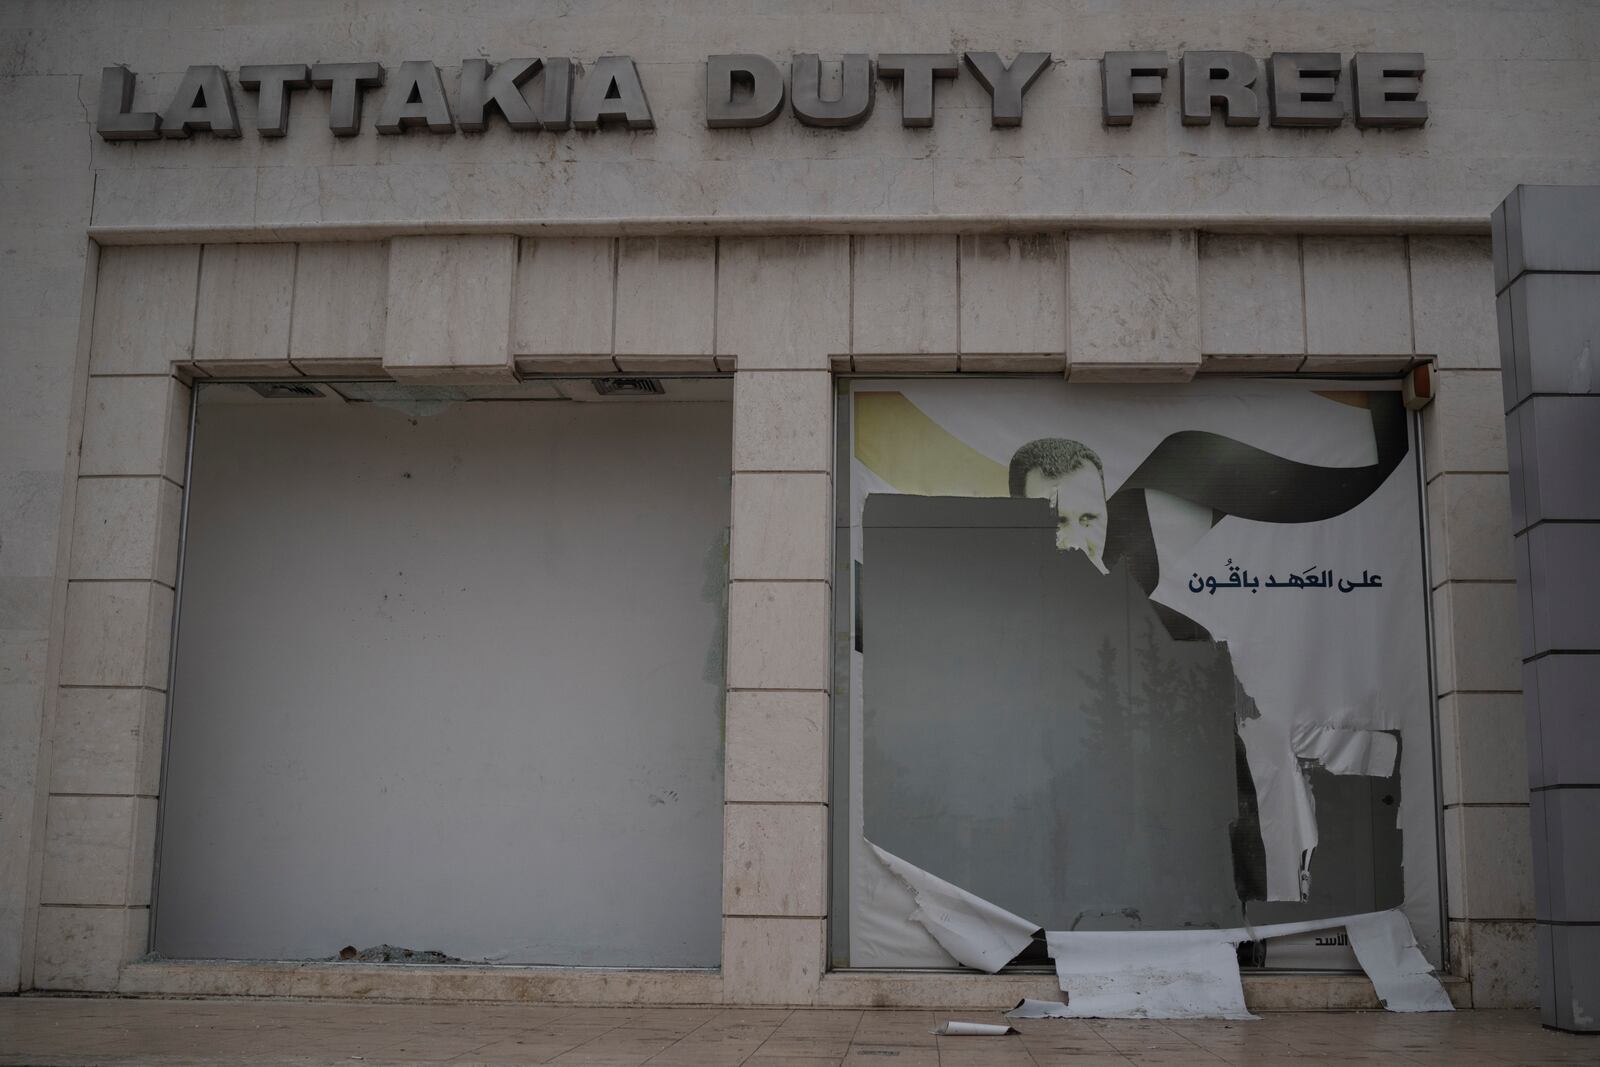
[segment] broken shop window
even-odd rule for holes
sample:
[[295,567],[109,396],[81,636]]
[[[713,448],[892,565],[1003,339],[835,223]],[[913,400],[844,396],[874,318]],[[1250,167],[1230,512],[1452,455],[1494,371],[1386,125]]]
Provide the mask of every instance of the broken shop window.
[[[1043,932],[1247,931],[1236,939],[1211,939],[1236,967],[1355,969],[1361,964],[1348,941],[1300,929],[1257,938],[1251,929],[1404,910],[1426,956],[1438,960],[1437,848],[1415,455],[1399,394],[1383,388],[1259,381],[1128,387],[1037,381],[853,381],[841,402],[837,548],[833,963],[851,967],[972,967],[932,932],[938,908],[909,887],[901,869],[917,871],[989,910],[981,969],[1046,964]],[[1260,592],[1228,578],[1244,560]]]

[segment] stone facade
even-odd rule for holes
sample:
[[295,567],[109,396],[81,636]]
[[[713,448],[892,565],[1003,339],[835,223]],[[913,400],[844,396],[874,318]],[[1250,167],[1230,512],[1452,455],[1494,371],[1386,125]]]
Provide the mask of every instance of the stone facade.
[[[594,1000],[780,1003],[999,1003],[1045,982],[825,974],[832,372],[1055,372],[1083,381],[1183,381],[1200,372],[1392,373],[1431,358],[1439,395],[1423,416],[1451,963],[1480,1005],[1530,1003],[1536,998],[1525,760],[1488,213],[1514,184],[1592,181],[1600,128],[1574,118],[1592,104],[1600,15],[1581,3],[1408,5],[1373,19],[1355,6],[1288,12],[1274,5],[1110,11],[1091,3],[980,14],[954,2],[809,12],[726,3],[597,8],[572,15],[505,0],[419,16],[415,6],[366,0],[354,5],[19,3],[0,13],[1,185],[6,193],[3,356],[10,384],[0,403],[0,989],[352,993],[354,980],[295,966],[132,964],[145,950],[189,397],[193,378],[351,374],[475,382],[529,373],[735,372],[722,974],[479,977],[508,995]],[[434,59],[447,67],[488,47],[498,56],[633,54],[652,97],[656,130],[517,134],[495,119],[484,134],[331,137],[324,92],[297,93],[287,138],[255,136],[252,93],[237,92],[245,137],[108,144],[91,130],[101,67],[123,60],[140,74],[136,108],[162,107],[188,65],[341,58]],[[1097,56],[1108,49],[1216,46],[1265,53],[1310,42],[1328,50],[1407,49],[1428,54],[1429,126],[1413,131],[1182,127],[1173,97],[1120,130],[1099,125]],[[705,55],[958,47],[1052,49],[1056,59],[1028,96],[1023,127],[992,129],[987,98],[970,76],[940,86],[933,129],[902,129],[888,88],[863,128],[706,130],[700,96]],[[390,977],[382,995],[473,995],[458,978]],[[1345,1005],[1369,996],[1332,983],[1277,998]]]

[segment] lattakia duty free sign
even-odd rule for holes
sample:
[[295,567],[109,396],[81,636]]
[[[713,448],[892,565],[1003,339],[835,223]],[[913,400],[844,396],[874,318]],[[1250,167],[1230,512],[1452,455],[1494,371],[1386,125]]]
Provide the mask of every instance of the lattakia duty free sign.
[[[434,61],[407,60],[391,70],[376,61],[242,66],[232,80],[219,65],[191,65],[163,112],[135,110],[136,75],[124,66],[106,67],[102,78],[97,130],[106,141],[185,138],[202,131],[217,137],[240,137],[242,130],[234,100],[234,84],[256,95],[255,133],[266,138],[286,136],[295,93],[312,89],[328,94],[328,126],[336,137],[360,134],[364,99],[369,90],[381,98],[373,128],[390,136],[421,128],[436,134],[483,131],[495,115],[514,130],[654,129],[647,89],[631,56],[603,56],[584,66],[567,57],[463,60],[453,102]],[[1276,127],[1338,127],[1349,118],[1359,127],[1420,127],[1427,122],[1428,104],[1420,98],[1424,59],[1421,53],[1357,53],[1347,62],[1339,53],[1278,52],[1263,62],[1237,51],[1184,51],[1175,64],[1164,51],[1105,52],[1100,62],[1103,124],[1131,126],[1137,106],[1161,104],[1173,73],[1184,125],[1209,125],[1218,113],[1228,126],[1258,126],[1264,115]],[[757,54],[711,55],[705,62],[704,121],[709,128],[755,128],[774,122],[787,107],[800,123],[818,127],[850,127],[862,123],[873,111],[878,81],[898,82],[902,126],[932,127],[937,85],[966,71],[989,95],[994,127],[1020,126],[1028,90],[1052,66],[1049,52],[1022,52],[1008,59],[995,52],[968,51],[961,53],[848,53],[827,68],[818,54],[795,54],[786,65]]]

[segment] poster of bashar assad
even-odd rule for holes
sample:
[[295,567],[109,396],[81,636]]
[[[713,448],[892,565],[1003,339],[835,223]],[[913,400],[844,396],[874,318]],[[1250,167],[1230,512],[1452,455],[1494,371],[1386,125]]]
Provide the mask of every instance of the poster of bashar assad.
[[942,966],[950,960],[907,916],[906,898],[871,847],[1048,929],[1180,929],[1315,917],[1403,904],[1426,949],[1436,949],[1437,905],[1430,707],[1417,475],[1408,419],[1397,390],[1265,381],[1127,387],[1010,380],[853,382],[850,400],[849,955],[852,966]]

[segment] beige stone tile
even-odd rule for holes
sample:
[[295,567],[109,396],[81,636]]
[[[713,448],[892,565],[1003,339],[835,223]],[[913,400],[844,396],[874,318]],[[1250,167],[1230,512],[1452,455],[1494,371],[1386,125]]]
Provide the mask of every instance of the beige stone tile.
[[828,585],[821,582],[786,582],[738,581],[729,584],[728,684],[730,689],[775,689],[826,690],[828,686]]
[[823,916],[826,912],[826,806],[819,804],[758,804],[732,803],[725,806],[724,819],[723,906],[725,915]]
[[1517,692],[1521,689],[1521,639],[1517,617],[1516,585],[1508,582],[1448,582],[1433,592],[1438,687],[1441,694],[1459,691]]
[[863,1012],[856,1031],[856,1042],[865,1044],[878,1043],[898,1046],[913,1045],[933,1047],[935,1043],[931,1031],[936,1025],[933,1012],[924,1010],[892,1009],[880,1009]]
[[792,236],[771,238],[723,238],[719,243],[717,281],[717,352],[737,357],[742,369],[828,369],[828,356],[850,351],[850,238],[842,236]]
[[618,371],[615,359],[609,355],[520,355],[513,358],[519,373],[526,375],[555,375],[608,376],[615,375]]
[[854,1034],[864,1014],[863,1010],[834,1008],[811,1008],[792,1012],[775,1033],[782,1035],[819,1034]]
[[826,693],[734,691],[727,695],[725,748],[726,752],[725,797],[731,801],[757,801],[801,803],[821,803],[827,801],[829,700]]
[[312,242],[299,245],[294,284],[292,325],[289,344],[289,358],[302,373],[313,375],[336,375],[354,372],[382,372],[388,279],[388,245],[384,241]]
[[953,353],[958,351],[958,246],[956,237],[944,235],[886,235],[854,237],[852,351],[856,353],[911,354],[922,353]]
[[1448,580],[1515,580],[1513,567],[1509,476],[1496,474],[1443,474],[1427,485],[1431,580],[1434,586]]
[[956,353],[940,354],[864,354],[858,353],[852,357],[852,367],[858,373],[887,374],[910,373],[948,373],[959,369],[959,357]]
[[1174,231],[1167,233],[1074,233],[1069,240],[1070,377],[1079,380],[1132,380],[1141,375],[1152,380],[1186,380],[1200,366],[1197,241],[1192,231]]
[[831,520],[831,482],[828,474],[812,472],[735,474],[733,484],[730,576],[736,579],[796,579],[827,580],[829,576]]
[[1423,411],[1423,430],[1427,478],[1446,472],[1505,472],[1507,468],[1503,396],[1499,371],[1442,370],[1437,373],[1436,399]]
[[780,1030],[760,1046],[758,1054],[763,1057],[784,1056],[842,1058],[852,1051],[848,1032],[841,1034],[785,1034]]
[[[1305,353],[1304,305],[1301,278],[1299,238],[1288,236],[1230,235],[1214,234],[1201,237],[1199,249],[1199,303],[1202,351],[1208,355],[1254,356]],[[1259,370],[1295,369],[1257,365]]]
[[[939,1038],[938,1061],[940,1067],[1033,1067],[1034,1059],[1021,1045],[1014,1036],[979,1039],[969,1037]],[[967,1013],[955,1013],[965,1018]],[[1198,1062],[1204,1057],[1197,1057]]]
[[636,1064],[643,1063],[672,1046],[680,1036],[675,1033],[632,1032],[625,1028],[619,1028],[560,1054],[548,1061],[553,1064]]
[[1445,810],[1445,849],[1448,907],[1451,918],[1506,920],[1532,919],[1534,914],[1534,893],[1531,868],[1531,840],[1529,808],[1525,805],[1456,807]]
[[1439,699],[1439,730],[1441,754],[1441,793],[1445,804],[1471,803],[1508,804],[1529,802],[1529,781],[1526,744],[1526,714],[1522,694],[1454,693]]
[[196,244],[141,247],[105,247],[100,253],[91,346],[90,374],[170,374],[172,363],[187,361],[192,354],[200,248]]
[[158,800],[154,797],[139,797],[135,799],[133,817],[133,840],[128,868],[127,901],[130,905],[147,907],[152,903],[158,817]]
[[58,695],[51,746],[50,790],[58,793],[155,794],[158,788],[162,747],[165,695],[145,689],[62,689]]
[[1337,356],[1387,355],[1413,352],[1405,239],[1386,237],[1304,237],[1303,248],[1307,352],[1311,354]]
[[609,238],[527,238],[521,242],[515,290],[512,351],[519,355],[575,356],[612,353],[616,240]]
[[[1540,980],[1533,922],[1529,921],[1467,921],[1452,919],[1449,924],[1451,958],[1465,967],[1472,977],[1474,1009],[1525,1008],[1537,1005]],[[1551,1032],[1533,1030],[1538,1018],[1530,1012],[1520,1026],[1510,1021],[1518,1017],[1506,1013],[1475,1010],[1466,1016],[1479,1024],[1479,1041],[1511,1043],[1511,1051],[1501,1057],[1517,1063],[1556,1062],[1562,1054],[1575,1051],[1573,1044],[1550,1044]],[[1454,1051],[1455,1042],[1446,1039],[1435,1044],[1442,1051]],[[1586,1062],[1580,1056],[1572,1062]]]
[[1302,362],[1298,370],[1303,374],[1355,374],[1396,375],[1410,368],[1416,361],[1409,353],[1399,353],[1392,356],[1308,355]]
[[75,579],[126,580],[154,580],[170,586],[175,583],[181,515],[182,491],[177,485],[158,477],[124,478],[80,478],[74,520],[69,575]]
[[1066,354],[962,353],[959,357],[959,370],[965,373],[1045,373],[1058,374],[1064,372],[1068,366]]
[[960,323],[960,350],[964,353],[1066,353],[1067,347],[1066,276],[1066,237],[1061,234],[1031,234],[1027,235],[965,235],[959,239]]
[[833,447],[831,374],[823,371],[744,371],[735,374],[733,469],[737,472],[760,471],[830,471]]
[[710,374],[717,371],[716,358],[711,355],[629,355],[618,353],[613,359],[621,373],[650,375],[663,374]]
[[46,904],[118,906],[149,901],[128,899],[135,830],[136,797],[105,797],[51,796],[47,808],[40,899]]
[[398,237],[390,241],[383,365],[386,372],[399,376],[503,379],[511,376],[510,349],[511,302],[516,262],[516,239],[508,236]]
[[711,355],[714,351],[716,280],[716,241],[711,238],[623,238],[618,243],[616,296],[615,353],[657,355]]
[[727,999],[731,1002],[741,1003],[804,1005],[813,1001],[823,964],[826,938],[825,920],[816,918],[726,917],[723,921],[723,971]]
[[1271,374],[1292,372],[1299,369],[1304,362],[1305,357],[1294,355],[1280,356],[1258,355],[1206,355],[1198,371],[1203,374],[1220,373]]
[[91,377],[88,382],[79,473],[85,475],[163,476],[181,485],[184,478],[189,421],[190,387],[171,377],[163,375],[140,377]]
[[726,1007],[715,1011],[711,1018],[700,1030],[699,1034],[730,1039],[763,1041],[793,1013],[791,1009],[777,1008]]
[[[650,1067],[739,1067],[747,1062],[758,1046],[753,1043],[736,1043],[724,1047],[684,1041],[676,1043],[645,1061]],[[818,1067],[818,1061],[813,1060],[808,1067]]]
[[35,945],[34,986],[39,990],[62,991],[110,991],[115,989],[120,966],[128,947],[128,913],[124,908],[62,907],[40,906]]
[[478,1035],[452,1027],[434,1032],[409,1033],[392,1040],[390,1035],[377,1036],[368,1049],[367,1058],[385,1062],[442,1063],[471,1053],[489,1043]]
[[165,689],[173,596],[171,589],[151,582],[69,582],[60,677],[63,685],[142,686]]
[[1161,363],[1135,364],[1090,364],[1079,366],[1068,362],[1067,379],[1079,384],[1100,383],[1180,383],[1190,381],[1198,370],[1192,364]]
[[1487,237],[1411,236],[1409,242],[1413,327],[1417,352],[1434,356],[1440,368],[1500,368],[1491,242]]
[[202,249],[193,360],[210,375],[233,375],[287,370],[295,268],[296,245],[272,244],[207,245]]

